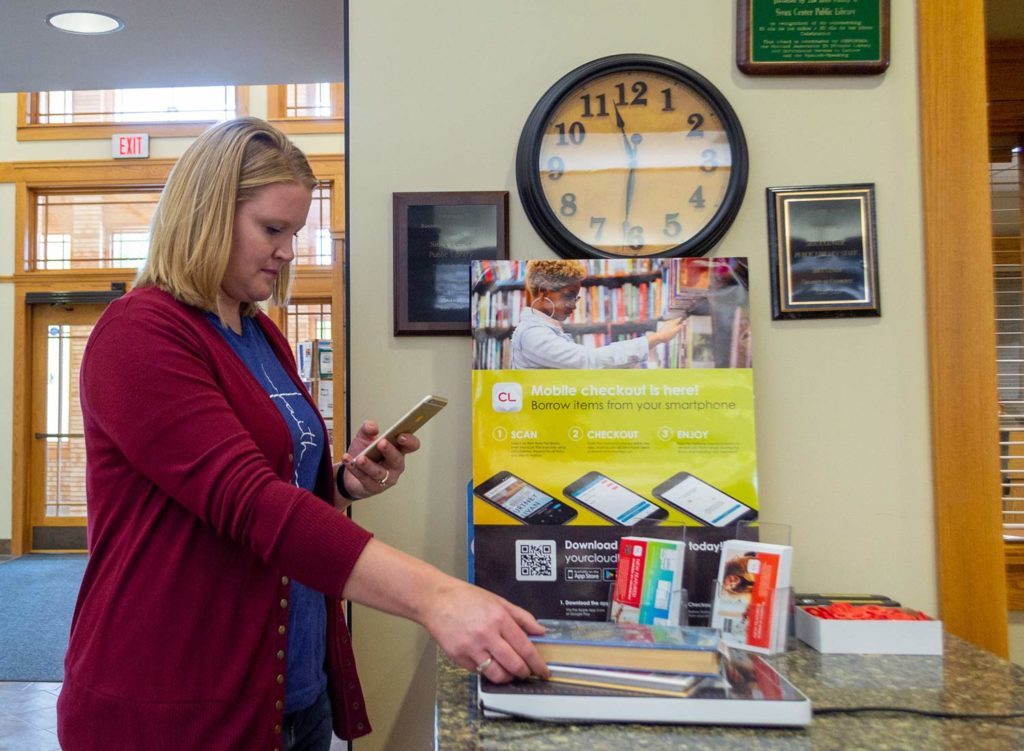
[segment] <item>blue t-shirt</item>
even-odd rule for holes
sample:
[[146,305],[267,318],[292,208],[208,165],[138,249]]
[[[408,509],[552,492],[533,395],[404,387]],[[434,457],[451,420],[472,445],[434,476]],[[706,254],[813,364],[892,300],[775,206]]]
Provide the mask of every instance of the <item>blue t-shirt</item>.
[[[312,491],[315,484],[326,441],[317,412],[294,383],[274,353],[262,330],[252,317],[242,317],[242,335],[222,325],[217,314],[207,313],[210,320],[264,388],[281,413],[291,432],[294,446],[294,485]],[[289,597],[290,605],[288,629],[285,712],[292,712],[308,708],[326,688],[327,680],[324,668],[326,632],[326,607],[323,595],[293,580]]]

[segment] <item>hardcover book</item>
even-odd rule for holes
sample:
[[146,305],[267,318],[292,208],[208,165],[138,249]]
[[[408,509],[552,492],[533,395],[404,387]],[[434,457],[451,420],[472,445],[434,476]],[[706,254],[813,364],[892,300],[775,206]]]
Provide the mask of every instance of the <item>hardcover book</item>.
[[484,716],[572,722],[626,722],[719,725],[749,725],[802,727],[811,723],[811,702],[759,655],[734,651],[722,659],[722,675],[697,677],[694,685],[685,696],[667,696],[632,692],[620,689],[535,680],[496,685],[481,676],[478,681],[478,702]]
[[550,676],[548,680],[555,682],[603,688],[607,688],[668,696],[687,696],[700,680],[700,676],[682,673],[668,673],[649,671],[629,671],[548,663]]
[[544,636],[530,636],[543,660],[553,663],[621,669],[706,674],[717,674],[719,669],[718,650],[720,639],[716,629],[707,628],[564,620],[540,620],[547,630]]
[[729,646],[764,653],[777,653],[785,650],[788,627],[789,605],[788,591],[791,585],[792,547],[740,540],[727,540],[722,546],[718,578],[712,614],[712,627],[721,630],[722,641]]

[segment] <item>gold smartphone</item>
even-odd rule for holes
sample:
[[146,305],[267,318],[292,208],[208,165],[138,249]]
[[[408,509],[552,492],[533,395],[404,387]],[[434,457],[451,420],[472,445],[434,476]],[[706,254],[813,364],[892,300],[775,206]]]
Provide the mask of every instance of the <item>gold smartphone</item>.
[[394,445],[399,435],[403,433],[414,433],[432,417],[440,411],[448,402],[446,398],[434,395],[426,395],[416,405],[385,431],[378,436],[371,445],[364,449],[356,458],[363,456],[375,462],[380,462],[384,458],[377,447],[381,438],[384,438]]

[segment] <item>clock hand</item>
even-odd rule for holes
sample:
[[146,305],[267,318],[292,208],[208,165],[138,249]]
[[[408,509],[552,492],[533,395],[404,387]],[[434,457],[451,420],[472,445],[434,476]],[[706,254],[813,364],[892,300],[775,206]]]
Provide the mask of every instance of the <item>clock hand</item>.
[[623,119],[620,114],[617,102],[614,106],[616,118],[616,124],[622,135],[627,155],[631,159],[631,164],[634,157],[634,149],[625,131],[625,124]]

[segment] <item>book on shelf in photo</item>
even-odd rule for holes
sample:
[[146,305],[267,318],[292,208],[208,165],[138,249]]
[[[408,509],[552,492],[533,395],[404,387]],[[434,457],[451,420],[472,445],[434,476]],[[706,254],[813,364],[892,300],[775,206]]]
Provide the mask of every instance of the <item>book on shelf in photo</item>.
[[687,673],[670,673],[651,671],[635,671],[585,667],[552,663],[548,663],[549,681],[603,688],[609,688],[668,696],[687,696],[702,677]]
[[684,696],[669,696],[605,687],[581,685],[555,681],[529,680],[495,685],[482,676],[477,679],[477,700],[484,717],[595,723],[615,723],[626,722],[680,724],[803,727],[810,723],[812,715],[811,702],[783,676],[759,655],[734,651],[722,657],[722,673],[710,676],[697,676],[694,684]]
[[717,674],[719,669],[719,633],[712,628],[546,619],[539,622],[547,629],[544,635],[530,637],[542,658],[547,662],[595,667],[705,674]]

